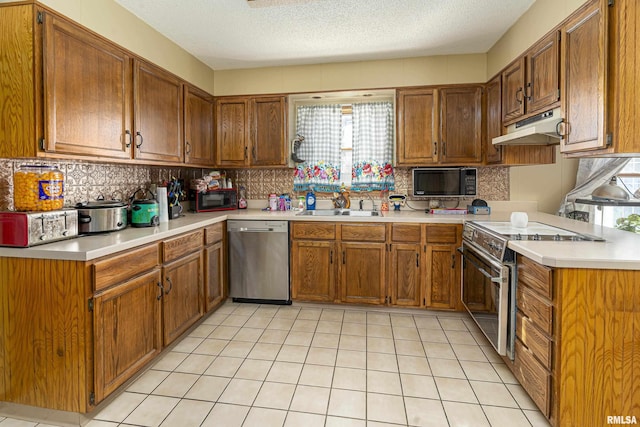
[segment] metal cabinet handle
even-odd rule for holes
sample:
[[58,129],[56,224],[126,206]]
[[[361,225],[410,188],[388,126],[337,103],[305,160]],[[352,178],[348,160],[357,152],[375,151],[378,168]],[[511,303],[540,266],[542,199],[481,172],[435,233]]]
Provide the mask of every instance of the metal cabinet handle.
[[248,159],[248,148],[246,145],[244,148],[244,156],[245,160]]
[[333,264],[333,250],[331,250],[330,253],[330,264]]
[[125,130],[125,134],[127,141],[125,144],[125,147],[128,148],[131,146],[132,142],[132,135],[130,131],[129,130]]
[[451,255],[452,261],[451,268],[454,269],[455,267],[455,254],[453,254]]
[[160,289],[160,293],[157,297],[157,300],[161,300],[164,292],[164,288],[161,282],[157,282],[157,285]]
[[437,145],[438,145],[437,141],[434,141],[434,151],[433,155],[436,156],[437,156]]
[[136,148],[138,148],[139,149],[143,143],[144,140],[143,137],[139,131],[137,131],[136,134],[136,138],[137,140],[139,136],[139,143],[136,143]]
[[191,145],[187,140],[185,143],[186,149],[185,151],[187,155],[190,155],[191,153]]
[[168,295],[171,291],[173,286],[172,282],[169,277],[166,277],[165,280],[169,283],[169,287],[166,291],[165,289],[165,295]]
[[569,126],[568,122],[565,122],[564,119],[560,121],[559,121],[556,126],[556,132],[559,136],[563,138],[569,134],[570,127]]
[[346,264],[346,253],[344,250],[342,253],[342,263],[345,264]]
[[420,253],[416,252],[416,267],[419,267],[419,254]]

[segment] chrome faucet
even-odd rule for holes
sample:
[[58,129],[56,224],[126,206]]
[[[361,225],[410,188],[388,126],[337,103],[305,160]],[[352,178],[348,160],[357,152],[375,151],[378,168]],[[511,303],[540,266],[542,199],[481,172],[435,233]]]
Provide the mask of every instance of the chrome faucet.
[[371,192],[368,192],[366,193],[368,197],[371,201],[372,205],[372,211],[376,212],[376,207],[375,202],[370,193]]

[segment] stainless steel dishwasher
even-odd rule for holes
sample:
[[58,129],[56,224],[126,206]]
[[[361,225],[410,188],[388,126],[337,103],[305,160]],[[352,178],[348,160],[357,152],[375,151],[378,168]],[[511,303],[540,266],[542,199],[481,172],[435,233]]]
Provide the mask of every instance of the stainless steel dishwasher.
[[289,234],[287,221],[251,220],[229,220],[227,224],[229,251],[229,277],[230,295],[235,302],[244,302],[282,304],[291,304],[289,273]]

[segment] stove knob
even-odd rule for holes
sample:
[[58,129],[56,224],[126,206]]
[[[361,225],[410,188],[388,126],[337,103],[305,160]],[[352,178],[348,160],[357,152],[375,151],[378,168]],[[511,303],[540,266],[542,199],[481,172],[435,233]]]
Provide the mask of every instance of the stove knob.
[[581,241],[583,240],[580,236],[576,235],[572,236],[571,235],[571,240],[574,241]]
[[537,233],[533,236],[533,240],[537,241],[541,240],[541,236]]
[[515,237],[515,240],[522,240],[522,236],[519,232]]
[[555,234],[557,235],[553,236],[553,240],[556,241],[561,241],[562,239],[562,238],[559,234]]

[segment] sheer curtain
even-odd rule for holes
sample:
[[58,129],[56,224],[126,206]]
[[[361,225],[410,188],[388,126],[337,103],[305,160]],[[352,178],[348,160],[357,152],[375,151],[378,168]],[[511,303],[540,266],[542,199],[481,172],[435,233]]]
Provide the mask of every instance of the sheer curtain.
[[576,186],[565,196],[565,200],[558,210],[559,215],[564,216],[568,213],[575,210],[575,200],[581,198],[589,198],[592,192],[598,187],[606,183],[615,175],[626,166],[630,158],[584,158],[579,160],[578,169],[576,179]]
[[300,145],[297,154],[300,159],[304,159],[304,162],[298,165],[294,173],[294,191],[306,191],[312,188],[316,191],[327,192],[338,191],[340,186],[340,155],[341,133],[342,113],[340,104],[333,105],[321,105],[301,106],[297,107],[296,133],[304,137],[304,141]]
[[353,115],[353,148],[352,191],[390,190],[394,190],[394,173],[392,165],[393,149],[393,106],[391,102],[374,102],[372,103],[354,103],[352,107]]

